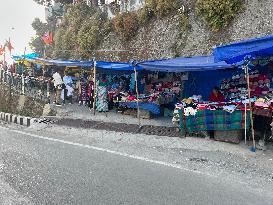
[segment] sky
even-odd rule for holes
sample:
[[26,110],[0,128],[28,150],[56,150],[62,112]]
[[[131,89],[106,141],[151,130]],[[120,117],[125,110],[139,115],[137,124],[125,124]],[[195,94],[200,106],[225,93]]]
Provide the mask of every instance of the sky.
[[34,19],[37,17],[44,21],[45,17],[45,11],[44,7],[39,5],[32,0],[0,0],[0,9],[1,7],[0,16],[0,45],[4,44],[6,39],[11,39],[11,42],[14,48],[12,52],[13,55],[20,55],[24,53],[24,48],[27,47],[27,54],[32,52],[28,44],[29,44],[31,37],[36,35],[31,25]]

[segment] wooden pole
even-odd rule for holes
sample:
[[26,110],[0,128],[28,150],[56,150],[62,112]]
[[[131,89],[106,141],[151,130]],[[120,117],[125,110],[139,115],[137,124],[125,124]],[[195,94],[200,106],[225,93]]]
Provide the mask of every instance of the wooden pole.
[[135,80],[135,86],[137,97],[137,113],[139,128],[141,125],[140,119],[140,115],[139,100],[139,95],[138,86],[137,73],[136,66],[134,66]]
[[96,67],[96,62],[94,59],[94,66],[93,73],[94,77],[93,75],[94,87],[94,99],[93,103],[94,115],[96,114],[96,104],[97,90],[97,84],[96,80],[97,82],[96,75],[97,74]]
[[254,128],[253,115],[253,111],[251,103],[251,99],[249,98],[251,98],[250,85],[249,72],[248,65],[246,65],[245,68],[247,82],[248,90],[249,105],[250,113],[251,129],[252,133],[253,147],[252,146],[253,150],[254,152],[256,149],[255,135]]
[[246,145],[247,137],[247,104],[248,103],[244,102],[245,116],[245,120],[244,118],[245,122],[245,143]]

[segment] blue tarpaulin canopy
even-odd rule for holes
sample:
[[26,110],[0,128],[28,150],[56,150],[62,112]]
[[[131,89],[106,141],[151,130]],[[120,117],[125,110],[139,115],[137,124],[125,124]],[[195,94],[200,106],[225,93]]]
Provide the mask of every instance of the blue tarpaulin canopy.
[[[119,71],[134,71],[134,67],[133,65],[129,63],[115,62],[96,61],[96,67],[100,69],[114,70]],[[136,66],[136,68],[138,71],[142,69],[140,66]]]
[[31,53],[29,54],[14,56],[11,57],[15,60],[15,61],[25,59],[34,59],[40,56],[39,54],[35,53]]
[[41,58],[39,58],[39,55],[34,53],[32,54],[25,55],[19,56],[13,56],[13,59],[17,61],[20,60],[24,60],[32,62],[38,64],[42,64],[59,66],[84,67],[93,67],[93,61],[88,61],[70,60],[52,60]]
[[75,67],[93,67],[93,61],[86,61],[70,60],[48,60],[44,59],[44,60],[46,63],[58,66]]
[[[14,60],[18,60],[23,59],[33,62],[37,64],[42,64],[59,66],[72,67],[81,67],[90,68],[94,66],[94,62],[93,61],[89,61],[69,60],[62,60],[58,59],[56,60],[52,60],[41,58],[40,59],[38,55],[30,54],[29,55],[17,56],[13,56]],[[98,69],[105,69],[111,71],[111,70],[118,71],[134,71],[134,66],[130,63],[114,62],[96,61],[96,65]],[[137,71],[141,70],[141,66],[136,66]]]
[[215,62],[224,61],[225,61],[230,64],[232,64],[243,61],[246,56],[249,56],[253,58],[258,57],[260,57],[269,56],[273,54],[273,35],[262,37],[261,37],[235,43],[218,47],[214,49],[214,54]]
[[212,56],[196,56],[192,57],[188,57],[186,58],[178,57],[180,58],[167,59],[148,61],[140,62],[138,65],[142,67],[145,70],[153,71],[170,72],[186,72],[197,71],[218,70],[225,69],[234,67],[224,62],[219,62],[215,63],[214,61],[214,57]]

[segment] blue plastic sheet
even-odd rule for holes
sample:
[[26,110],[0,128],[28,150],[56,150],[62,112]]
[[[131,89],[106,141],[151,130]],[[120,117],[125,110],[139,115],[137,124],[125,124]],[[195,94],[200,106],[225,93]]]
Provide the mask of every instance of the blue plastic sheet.
[[[150,103],[140,102],[139,104],[139,108],[145,110],[147,110],[156,115],[159,115],[160,113],[160,107],[159,105],[154,103]],[[137,109],[137,103],[135,102],[120,102],[119,105],[121,107],[125,107],[135,109]]]
[[207,71],[211,70],[211,71],[224,69],[231,68],[232,68],[232,65],[230,65],[225,62],[219,62],[215,63],[214,61],[214,57],[212,56],[193,56],[195,57],[182,58],[182,57],[170,59],[155,60],[151,61],[146,61],[138,63],[139,67],[140,66],[145,70],[153,71],[166,72],[184,72],[203,71]]
[[268,35],[270,36],[259,37],[261,38],[255,38],[248,40],[222,46],[215,48],[213,54],[216,62],[222,61],[226,61],[227,63],[232,64],[243,61],[246,56],[250,56],[252,58],[268,56],[273,55],[273,35]]
[[197,94],[202,96],[204,100],[208,100],[210,93],[211,95],[212,89],[216,86],[220,86],[222,80],[231,78],[233,73],[235,72],[236,74],[236,70],[232,69],[227,69],[229,70],[219,70],[212,72],[201,72],[203,71],[195,72],[191,72],[190,71],[188,80],[185,82],[184,87],[184,97],[190,97]]

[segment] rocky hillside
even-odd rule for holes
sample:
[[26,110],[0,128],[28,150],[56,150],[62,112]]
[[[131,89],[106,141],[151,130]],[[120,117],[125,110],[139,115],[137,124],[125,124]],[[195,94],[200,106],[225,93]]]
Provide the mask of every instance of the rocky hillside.
[[[127,61],[131,59],[139,60],[156,59],[179,56],[207,55],[210,54],[214,46],[244,39],[266,35],[273,33],[273,0],[163,0],[147,0],[144,8],[136,12],[126,13],[116,16],[113,20],[108,20],[105,14],[98,9],[88,7],[85,5],[69,5],[63,18],[62,23],[55,28],[54,46],[48,49],[48,56],[53,58],[88,59],[95,57],[101,60],[114,60]],[[46,30],[50,30],[50,24],[43,24],[36,20],[34,24],[37,34],[44,34]],[[37,44],[36,48],[44,48],[39,37],[33,42]],[[44,53],[41,49],[39,53]]]
[[[234,21],[225,29],[219,32],[212,32],[196,14],[194,1],[185,1],[185,5],[188,9],[189,29],[181,34],[178,28],[179,24],[178,16],[169,16],[165,18],[156,20],[139,30],[136,36],[129,41],[125,43],[114,33],[110,33],[102,42],[99,49],[112,50],[116,49],[129,51],[120,56],[125,60],[126,58],[143,59],[157,59],[166,57],[181,56],[204,55],[210,54],[214,46],[253,37],[271,34],[273,33],[273,0],[246,0],[245,5],[242,12],[237,15]],[[102,56],[106,59],[108,59],[118,55],[115,53],[108,52],[108,55]]]

